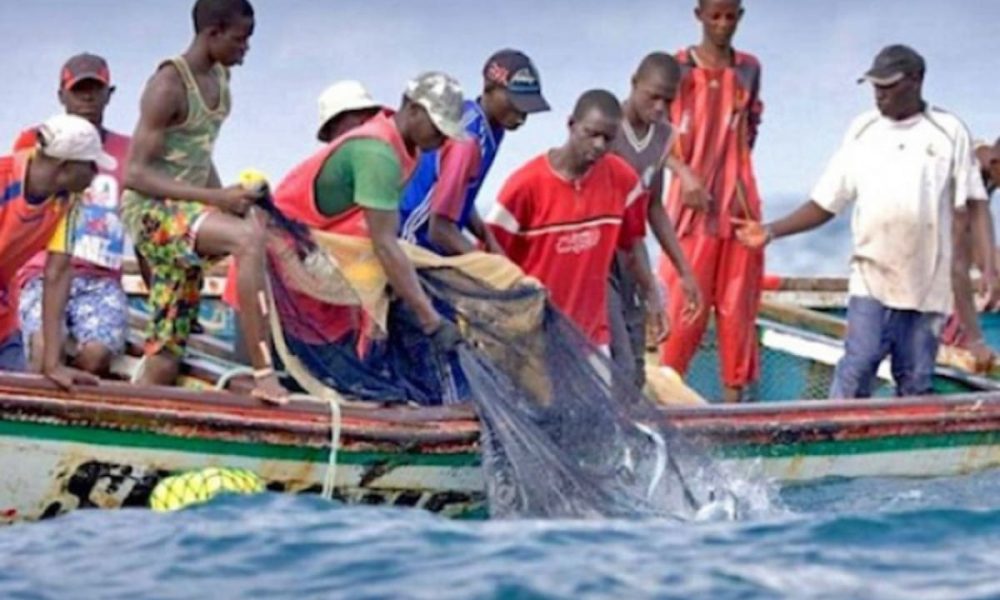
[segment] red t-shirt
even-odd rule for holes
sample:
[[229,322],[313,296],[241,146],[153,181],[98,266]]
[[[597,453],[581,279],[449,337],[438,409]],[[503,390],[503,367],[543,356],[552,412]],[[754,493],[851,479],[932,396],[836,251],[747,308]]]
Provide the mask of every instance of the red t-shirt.
[[619,157],[609,154],[601,159],[579,180],[569,181],[556,174],[545,153],[525,164],[509,178],[501,191],[495,208],[488,219],[488,225],[509,258],[547,287],[553,302],[574,321],[595,345],[606,345],[611,340],[607,321],[606,290],[612,259],[616,248],[630,249],[644,238],[646,194],[635,171]]

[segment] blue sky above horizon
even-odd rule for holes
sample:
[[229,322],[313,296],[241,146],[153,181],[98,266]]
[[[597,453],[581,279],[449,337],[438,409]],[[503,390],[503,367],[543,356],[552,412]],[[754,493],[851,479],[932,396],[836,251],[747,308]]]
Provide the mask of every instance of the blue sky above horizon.
[[[564,139],[566,116],[579,92],[600,86],[624,96],[630,74],[641,57],[650,50],[674,50],[697,41],[701,34],[692,14],[694,0],[631,0],[622,3],[585,0],[509,0],[502,4],[440,0],[256,0],[257,28],[246,64],[233,72],[234,110],[217,145],[216,160],[223,178],[231,180],[243,166],[257,166],[276,179],[314,149],[315,97],[330,82],[347,77],[362,80],[379,100],[395,106],[407,78],[422,70],[441,69],[458,76],[470,96],[479,88],[481,63],[493,51],[505,46],[522,48],[535,59],[553,112],[531,118],[522,130],[509,137],[482,192],[486,201],[493,197],[506,175],[520,164]],[[871,90],[854,83],[880,46],[905,41],[925,54],[929,69],[926,95],[931,102],[957,112],[978,136],[992,138],[1000,134],[1000,107],[990,75],[1000,44],[992,30],[1000,19],[1000,3],[993,0],[746,0],[747,13],[736,39],[738,48],[755,53],[763,63],[764,120],[755,159],[767,213],[773,215],[805,197],[854,115],[873,106]],[[123,0],[0,0],[6,45],[4,101],[0,102],[0,140],[12,140],[20,129],[60,110],[55,96],[58,70],[65,58],[84,49],[107,57],[118,90],[106,118],[110,128],[129,133],[134,128],[141,87],[161,59],[180,53],[191,40],[190,0],[127,1]]]

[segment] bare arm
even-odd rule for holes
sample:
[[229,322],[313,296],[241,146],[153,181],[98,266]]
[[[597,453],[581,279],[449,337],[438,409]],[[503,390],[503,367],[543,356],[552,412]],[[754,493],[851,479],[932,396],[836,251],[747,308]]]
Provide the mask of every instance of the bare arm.
[[655,238],[663,251],[682,278],[693,277],[692,271],[680,247],[676,234],[661,202],[650,201],[647,212],[648,221]]
[[431,214],[429,225],[429,237],[432,243],[442,250],[444,254],[452,256],[465,254],[476,251],[475,247],[459,228],[457,223],[440,214]]
[[478,209],[474,207],[470,216],[469,224],[469,228],[473,235],[482,242],[487,252],[495,254],[504,254],[503,250],[493,233],[486,225]]
[[993,219],[989,209],[989,202],[975,199],[969,199],[967,205],[968,216],[972,231],[974,252],[980,262],[979,266],[982,273],[981,286],[981,291],[987,295],[987,302],[990,307],[995,307],[1000,299],[1000,283],[995,262],[995,243]]
[[70,254],[57,252],[48,252],[43,281],[42,310],[43,351],[42,366],[42,373],[51,380],[64,389],[72,389],[73,383],[92,384],[98,383],[98,378],[88,373],[67,367],[62,364],[62,338],[65,309],[69,296],[73,273]]
[[69,295],[72,276],[71,256],[64,253],[48,252],[43,279],[42,314],[43,348],[43,357],[42,364],[43,372],[54,369],[62,360],[62,339],[65,310]]
[[167,198],[194,201],[221,207],[227,202],[219,191],[191,185],[174,179],[156,169],[153,163],[164,154],[165,133],[186,114],[186,96],[181,78],[173,68],[166,67],[159,70],[147,84],[142,96],[139,121],[132,139],[125,175],[125,186],[151,198]]
[[814,229],[830,221],[835,215],[819,206],[815,201],[810,200],[787,216],[771,223],[768,227],[771,232],[772,237],[776,239],[782,237],[793,235]]
[[[685,163],[671,153],[665,160],[665,165],[679,181],[681,189],[681,198],[684,205],[691,209],[704,211],[710,208],[712,199],[699,178]],[[654,182],[654,187],[662,188],[662,178],[658,176]]]
[[704,305],[703,294],[696,278],[680,246],[673,226],[661,202],[650,201],[648,206],[647,213],[648,222],[659,245],[678,273],[685,298],[685,305],[681,316],[685,322],[692,322],[700,313]]
[[399,245],[396,235],[398,228],[398,212],[364,208],[364,213],[373,244],[375,253],[386,274],[392,288],[415,313],[422,329],[426,333],[432,333],[440,326],[442,319],[421,287],[414,267]]
[[766,225],[746,219],[733,218],[733,222],[737,225],[737,238],[744,244],[752,248],[759,248],[778,238],[793,235],[814,229],[824,224],[833,218],[834,214],[824,209],[813,200],[809,200],[790,214],[778,220]]
[[478,144],[470,140],[460,142],[448,142],[439,152],[439,175],[430,200],[429,239],[447,255],[460,255],[475,251],[475,246],[466,238],[458,224],[465,207],[469,183],[476,172],[480,157]]

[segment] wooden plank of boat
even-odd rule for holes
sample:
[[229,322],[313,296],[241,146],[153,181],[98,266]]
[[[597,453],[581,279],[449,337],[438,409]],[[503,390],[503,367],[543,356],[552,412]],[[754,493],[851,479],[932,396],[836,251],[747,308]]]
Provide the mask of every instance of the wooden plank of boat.
[[[847,324],[845,319],[805,307],[767,300],[761,302],[759,316],[785,325],[837,339],[842,339],[846,336]],[[938,355],[938,364],[971,374],[976,372],[975,360],[969,351],[954,346],[942,345]],[[990,379],[1000,380],[1000,365],[994,365],[987,375]]]

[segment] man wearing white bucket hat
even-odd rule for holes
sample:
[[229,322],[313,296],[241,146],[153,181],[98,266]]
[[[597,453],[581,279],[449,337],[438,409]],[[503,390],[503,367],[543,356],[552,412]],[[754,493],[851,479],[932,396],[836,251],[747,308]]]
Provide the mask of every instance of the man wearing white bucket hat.
[[319,108],[319,125],[317,136],[320,142],[329,143],[343,134],[363,124],[380,112],[383,107],[373,99],[371,95],[360,82],[353,80],[342,80],[332,84],[323,91],[318,100]]
[[[0,157],[0,188],[2,195],[0,206],[0,254],[4,259],[0,264],[0,369],[18,371],[25,370],[25,354],[19,326],[17,288],[14,282],[17,271],[35,254],[68,233],[66,216],[77,196],[89,187],[99,169],[114,170],[117,161],[104,151],[100,134],[95,126],[79,116],[61,114],[50,118],[38,127],[36,148],[16,152],[10,156]],[[59,345],[62,317],[69,292],[72,269],[51,269],[47,267],[43,295],[43,328],[46,344]],[[74,382],[94,382],[94,377],[59,364],[58,360],[43,363],[43,373],[67,388]]]

